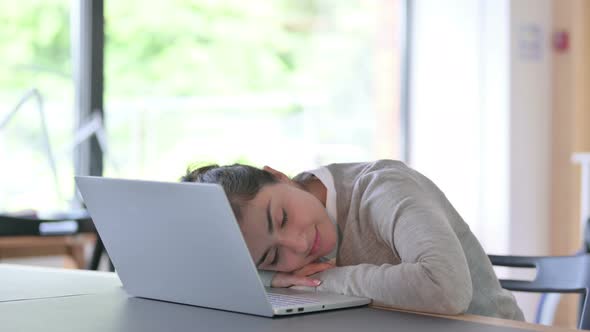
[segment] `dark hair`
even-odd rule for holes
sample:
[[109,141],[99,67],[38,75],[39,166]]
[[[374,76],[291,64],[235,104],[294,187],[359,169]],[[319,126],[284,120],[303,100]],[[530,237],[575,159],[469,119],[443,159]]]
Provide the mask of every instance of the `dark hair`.
[[221,185],[229,199],[233,211],[237,219],[241,220],[241,209],[243,205],[254,198],[264,185],[278,183],[278,180],[269,172],[247,165],[237,164],[222,166],[214,164],[193,169],[189,166],[185,175],[181,177],[180,182],[187,182],[213,183]]

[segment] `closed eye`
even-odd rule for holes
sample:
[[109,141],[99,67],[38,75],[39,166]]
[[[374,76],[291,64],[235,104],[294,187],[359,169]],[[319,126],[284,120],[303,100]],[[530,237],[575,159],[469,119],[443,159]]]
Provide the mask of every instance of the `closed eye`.
[[[270,264],[268,265],[272,266],[276,266],[277,262],[278,264],[279,254],[279,249],[277,248],[274,253],[274,257]],[[282,209],[282,214],[283,214],[281,222],[280,227],[283,228],[288,220],[288,217],[286,212],[285,209]]]
[[282,226],[283,228],[288,220],[288,217],[286,212],[283,208],[282,212],[283,210],[283,216],[281,224],[281,228]]

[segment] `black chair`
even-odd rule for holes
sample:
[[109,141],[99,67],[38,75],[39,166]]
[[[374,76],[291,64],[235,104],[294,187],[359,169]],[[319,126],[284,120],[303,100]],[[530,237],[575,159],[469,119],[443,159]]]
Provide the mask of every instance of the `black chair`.
[[590,330],[590,302],[589,298],[590,282],[590,220],[589,218],[584,231],[584,236],[585,242],[583,248],[578,254],[571,256],[510,256],[488,255],[493,265],[500,266],[524,268],[536,268],[537,272],[536,278],[532,281],[514,280],[500,280],[502,287],[509,290],[516,291],[546,293],[578,293],[582,294],[578,328]]
[[590,277],[590,254],[583,254],[572,256],[532,257],[528,256],[507,256],[489,255],[491,261],[493,265],[501,266],[527,268],[537,268],[537,276],[533,281],[513,280],[500,280],[502,287],[509,290],[516,291],[547,293],[578,293],[582,294],[582,307],[578,327],[581,329],[590,329],[590,307],[589,303]]

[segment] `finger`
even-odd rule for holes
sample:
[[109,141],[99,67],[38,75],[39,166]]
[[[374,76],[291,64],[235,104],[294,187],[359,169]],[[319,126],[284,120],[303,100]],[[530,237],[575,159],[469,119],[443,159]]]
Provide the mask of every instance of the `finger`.
[[294,276],[295,279],[292,280],[292,285],[295,286],[318,287],[317,286],[321,285],[322,281],[318,279],[306,277]]
[[301,286],[316,287],[321,284],[321,280],[307,277],[303,276],[298,276],[291,274],[277,273],[273,279],[271,283],[272,287],[282,287]]

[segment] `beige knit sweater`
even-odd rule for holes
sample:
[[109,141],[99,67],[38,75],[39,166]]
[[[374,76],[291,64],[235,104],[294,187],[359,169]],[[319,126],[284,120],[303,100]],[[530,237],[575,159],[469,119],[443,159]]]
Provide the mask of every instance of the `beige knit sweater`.
[[523,315],[510,291],[502,289],[486,254],[468,226],[435,184],[421,174],[398,161],[381,160],[369,163],[334,164],[326,166],[333,176],[337,195],[337,222],[341,235],[335,268],[322,272],[316,276],[324,281],[317,290],[369,297],[377,304],[428,312],[447,314],[469,313],[511,319],[524,320]]

